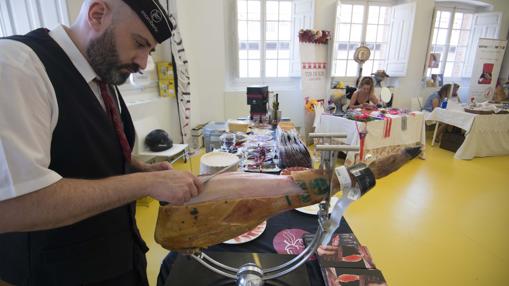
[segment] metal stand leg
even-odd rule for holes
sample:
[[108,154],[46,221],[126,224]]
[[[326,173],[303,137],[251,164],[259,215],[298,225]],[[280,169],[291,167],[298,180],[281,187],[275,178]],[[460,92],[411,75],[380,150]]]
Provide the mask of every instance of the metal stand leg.
[[187,161],[189,161],[190,172],[193,173],[192,159],[190,155],[189,154],[188,150],[186,148],[186,157]]
[[436,123],[435,128],[431,144],[431,146],[434,146],[435,141],[437,132],[438,131],[439,123],[437,120]]
[[[319,226],[311,243],[307,246],[305,250],[288,262],[268,269],[262,269],[255,264],[251,263],[245,264],[239,269],[228,266],[216,261],[200,251],[192,253],[191,257],[208,269],[218,274],[232,279],[236,279],[236,286],[262,286],[264,280],[269,280],[278,278],[287,274],[296,269],[308,260],[311,255],[315,252],[326,236],[330,234],[331,228],[331,224],[329,212],[330,206],[330,199],[332,192],[332,178],[334,174],[337,152],[342,151],[359,151],[359,146],[343,145],[316,145],[314,149],[320,153],[321,162],[320,167],[331,180],[330,187],[330,192],[325,197],[324,201],[320,203],[319,210],[317,214]],[[346,138],[345,134],[313,134],[309,134],[310,138],[322,138]],[[343,207],[346,208],[350,203],[346,203]],[[340,217],[342,216],[342,211]]]

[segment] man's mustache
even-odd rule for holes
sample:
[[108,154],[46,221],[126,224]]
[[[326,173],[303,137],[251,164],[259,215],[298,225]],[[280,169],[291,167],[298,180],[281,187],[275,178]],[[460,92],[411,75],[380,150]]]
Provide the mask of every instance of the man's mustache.
[[118,66],[118,70],[124,69],[128,69],[130,72],[131,73],[142,73],[139,65],[134,63],[130,64],[125,64]]

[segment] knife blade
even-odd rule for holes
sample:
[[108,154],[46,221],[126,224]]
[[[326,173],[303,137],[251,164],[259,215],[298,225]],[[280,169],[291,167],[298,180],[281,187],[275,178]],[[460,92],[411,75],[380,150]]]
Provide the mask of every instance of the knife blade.
[[[203,185],[204,184],[208,182],[208,181],[214,177],[227,171],[238,164],[240,162],[238,161],[225,167],[221,169],[217,172],[211,175],[206,176],[199,178],[199,179]],[[158,203],[162,206],[168,205],[170,203],[161,201]]]

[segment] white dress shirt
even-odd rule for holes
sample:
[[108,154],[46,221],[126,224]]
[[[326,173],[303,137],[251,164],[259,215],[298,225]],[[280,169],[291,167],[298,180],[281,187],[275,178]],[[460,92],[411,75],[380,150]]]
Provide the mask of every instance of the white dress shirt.
[[12,181],[12,177],[9,170],[5,156],[5,153],[3,147],[2,141],[0,138],[0,189],[3,193],[10,194],[15,194],[14,189]]
[[[33,50],[21,42],[10,40],[0,40],[0,141],[2,142],[6,161],[12,184],[0,183],[0,201],[16,197],[33,192],[57,182],[63,177],[49,168],[52,135],[58,120],[58,105],[54,89],[42,63]],[[93,81],[97,76],[92,68],[68,35],[64,27],[60,26],[50,32],[50,35],[66,53],[74,65],[89,85],[104,108],[98,85]]]

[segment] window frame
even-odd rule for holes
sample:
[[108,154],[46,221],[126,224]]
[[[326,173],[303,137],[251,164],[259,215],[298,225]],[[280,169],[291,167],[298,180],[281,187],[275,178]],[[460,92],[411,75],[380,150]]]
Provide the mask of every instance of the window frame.
[[[240,78],[239,63],[240,63],[239,54],[239,44],[240,42],[238,32],[238,9],[237,0],[231,0],[229,4],[225,1],[226,20],[225,22],[228,28],[225,32],[230,35],[227,39],[226,44],[226,54],[227,66],[229,70],[225,79],[225,89],[228,91],[245,91],[246,85],[269,85],[273,88],[281,90],[293,90],[298,87],[300,80],[300,76],[293,76],[290,71],[288,77],[265,77],[265,50],[264,46],[265,42],[266,20],[266,13],[261,13],[260,23],[261,22],[260,30],[261,32],[260,68],[261,77],[257,78]],[[298,41],[296,37],[290,40],[290,53],[291,55],[295,40]],[[261,0],[261,11],[265,11],[266,6],[265,3],[267,0]],[[294,21],[293,1],[289,1],[292,5],[292,19],[290,23]],[[292,34],[295,34],[295,32],[292,27]]]
[[[455,18],[457,13],[467,13],[472,14],[472,21],[468,30],[469,32],[468,38],[467,42],[471,44],[473,35],[472,34],[475,16],[477,12],[475,8],[473,8],[462,6],[436,6],[435,12],[431,26],[429,50],[427,57],[430,57],[430,54],[433,53],[433,42],[435,35],[434,31],[437,19],[436,15],[440,12],[450,12],[451,14],[448,25],[447,30],[445,49],[440,58],[440,64],[439,66],[440,70],[439,74],[442,74],[444,81],[461,81],[470,77],[465,75],[466,63],[467,58],[472,52],[473,47],[470,45],[465,52],[465,58],[460,76],[454,76],[446,77],[445,72],[447,61],[449,54],[449,50],[451,46],[451,36],[454,29],[453,27]],[[430,78],[433,73],[430,68],[426,67],[425,74],[426,78]],[[458,29],[461,31],[467,29]],[[449,61],[454,63],[457,61]]]
[[[52,0],[51,5],[43,0],[22,1],[10,0],[0,0],[0,29],[3,37],[18,34],[24,34],[37,28],[42,27],[53,28],[53,25],[60,23],[69,26],[70,22],[69,3],[65,0]],[[17,13],[22,13],[23,11],[26,16],[26,18],[15,17]],[[56,21],[48,21],[48,19],[55,19],[52,17],[57,17]]]
[[[343,1],[337,1],[336,6],[336,11],[334,19],[334,32],[332,41],[331,54],[331,61],[330,78],[337,79],[347,81],[351,81],[356,79],[359,75],[351,76],[346,75],[348,70],[345,70],[345,75],[338,75],[334,74],[336,66],[336,45],[340,42],[336,40],[336,31],[338,23],[337,21],[337,10],[339,5],[347,4],[348,5],[360,5],[364,6],[364,11],[362,23],[361,40],[359,44],[363,43],[367,45],[366,40],[367,29],[369,24],[368,22],[369,14],[369,6],[375,6],[384,7],[388,8],[387,15],[388,19],[387,24],[383,24],[388,26],[387,36],[390,34],[391,24],[390,18],[392,14],[393,5],[397,4],[392,1],[372,1],[347,0]],[[386,46],[383,57],[385,62],[384,65],[384,69],[386,69],[388,58],[388,53],[389,39],[385,42],[380,42],[381,44],[385,44]],[[370,60],[374,60],[374,54],[370,55]],[[359,68],[361,64],[357,64],[357,71]],[[378,23],[377,23],[376,26],[383,25]],[[346,59],[347,63],[350,59]],[[364,65],[363,67],[363,74],[364,72]]]

